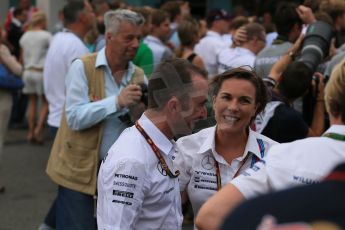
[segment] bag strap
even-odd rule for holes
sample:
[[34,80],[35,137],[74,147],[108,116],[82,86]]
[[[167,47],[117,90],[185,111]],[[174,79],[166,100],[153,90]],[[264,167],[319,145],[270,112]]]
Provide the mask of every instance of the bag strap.
[[83,62],[85,70],[85,74],[87,78],[89,91],[88,93],[90,102],[95,101],[105,98],[104,76],[104,73],[102,69],[103,68],[97,67],[95,65],[97,57],[97,53],[91,53],[80,58]]

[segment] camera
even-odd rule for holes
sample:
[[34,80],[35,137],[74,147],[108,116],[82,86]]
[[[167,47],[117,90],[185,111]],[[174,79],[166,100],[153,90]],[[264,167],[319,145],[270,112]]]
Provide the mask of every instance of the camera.
[[148,105],[148,86],[146,84],[142,83],[138,85],[141,87],[141,91],[142,95],[140,101],[141,102],[145,105],[146,108]]
[[[119,118],[121,122],[125,123],[128,127],[134,125],[135,120],[136,120],[140,117],[142,112],[141,108],[135,108],[138,105],[136,105],[131,108],[130,107],[130,111],[118,117]],[[138,106],[139,107],[141,103],[145,105],[145,109],[148,105],[148,88],[146,84],[142,83],[138,85],[141,87],[141,91],[142,95]]]
[[306,67],[310,68],[314,73],[321,62],[323,58],[327,56],[332,36],[333,38],[333,30],[331,25],[325,22],[321,21],[317,21],[311,24],[310,24],[307,30],[303,43],[300,58],[297,60],[303,62],[308,66]]

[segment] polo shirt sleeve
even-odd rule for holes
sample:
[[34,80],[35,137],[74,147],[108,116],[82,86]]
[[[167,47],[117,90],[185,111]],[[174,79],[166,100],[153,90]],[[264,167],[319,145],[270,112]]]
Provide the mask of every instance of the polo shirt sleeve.
[[147,172],[143,163],[135,159],[131,158],[115,159],[114,158],[107,162],[102,164],[98,179],[98,202],[97,213],[98,229],[117,229],[119,230],[132,229],[140,215],[141,209],[146,192],[148,191],[149,185]]
[[256,162],[253,167],[248,169],[241,175],[232,180],[231,183],[236,186],[246,199],[247,199],[270,192],[282,189],[291,186],[291,173],[293,170],[293,166],[294,162],[291,162],[291,158],[289,155],[289,149],[287,149],[282,144],[278,145],[275,145],[270,148],[266,156],[263,161]]
[[268,176],[268,171],[266,165],[262,162],[257,162],[253,167],[248,169],[242,174],[237,177],[230,182],[231,183],[241,192],[246,199],[248,199],[264,193],[270,190],[270,188]]

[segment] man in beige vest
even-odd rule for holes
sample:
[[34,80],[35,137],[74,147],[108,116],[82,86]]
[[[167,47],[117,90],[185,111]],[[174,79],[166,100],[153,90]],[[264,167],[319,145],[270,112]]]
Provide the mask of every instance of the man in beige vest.
[[123,130],[127,127],[127,123],[123,122],[122,117],[129,113],[129,107],[139,104],[142,95],[141,88],[137,83],[145,83],[146,81],[142,70],[135,66],[131,61],[134,57],[138,48],[141,34],[141,26],[144,21],[141,15],[128,10],[118,10],[105,13],[106,39],[106,46],[97,53],[85,56],[73,62],[66,76],[66,98],[65,109],[59,130],[56,137],[48,163],[47,172],[51,179],[59,185],[58,193],[56,201],[56,229],[96,229],[96,220],[94,216],[94,199],[96,192],[96,183],[98,166],[100,161],[104,156]]

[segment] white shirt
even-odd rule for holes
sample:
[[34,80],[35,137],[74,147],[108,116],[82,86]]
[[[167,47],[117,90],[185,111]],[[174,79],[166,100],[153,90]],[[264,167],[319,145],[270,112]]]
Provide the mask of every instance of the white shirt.
[[[241,173],[246,169],[253,166],[256,161],[262,160],[271,146],[278,143],[260,134],[250,130],[248,140],[243,154],[244,155],[233,160],[231,164],[227,163],[223,157],[216,152],[215,147],[215,138],[216,126],[201,130],[197,133],[181,138],[176,142],[179,150],[174,161],[175,165],[180,171],[179,182],[181,191],[187,191],[193,208],[194,214],[196,216],[202,204],[217,191],[217,184],[216,169],[214,165],[214,159],[218,162],[220,170],[221,180],[223,186],[230,182],[238,171]],[[243,165],[243,161],[248,154],[250,154]]]
[[254,67],[254,63],[256,56],[253,52],[246,48],[238,47],[234,47],[236,48],[226,48],[222,50],[219,54],[217,59],[218,73],[222,73],[227,70],[229,69],[236,68],[238,67],[247,65],[253,68]]
[[[182,228],[182,218],[180,193],[177,178],[169,178],[161,168],[157,158],[150,146],[134,125],[124,131],[109,151],[100,168],[98,179],[98,196],[97,215],[98,229],[116,230],[135,229],[145,230],[146,229],[163,229],[174,230]],[[172,172],[175,172],[172,160],[173,154],[177,150],[173,141],[168,140],[164,134],[143,114],[139,121],[139,123],[157,146]]]
[[163,61],[168,59],[172,58],[173,55],[171,50],[165,45],[163,44],[161,40],[156,37],[149,35],[145,37],[143,41],[152,51],[153,55],[153,61],[154,67],[155,67]]
[[64,31],[56,34],[51,41],[50,46],[48,50],[44,67],[44,91],[49,104],[48,125],[55,127],[59,127],[62,113],[65,101],[65,76],[67,73],[69,67],[74,59],[78,58],[90,52],[89,51],[81,39],[74,34],[70,32]]
[[233,43],[232,36],[230,33],[225,33],[227,34],[224,34],[223,33],[222,38],[229,48],[230,47],[231,47]]
[[[264,165],[260,161],[256,165],[257,171],[249,169],[242,175],[230,182],[237,187],[246,198],[248,198],[272,191],[279,190],[299,185],[317,183],[333,169],[338,164],[345,161],[345,141],[336,140],[326,137],[314,137],[300,140],[275,146],[270,149]],[[345,125],[332,125],[325,133],[337,133],[345,136]]]
[[218,33],[213,31],[208,31],[205,37],[202,38],[199,42],[194,48],[194,52],[198,54],[203,59],[207,72],[208,70],[209,78],[212,78],[216,73],[217,75],[217,57],[220,51],[227,47],[227,43],[223,40],[222,36]]

